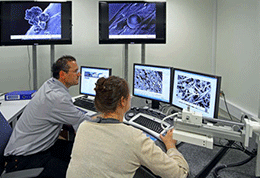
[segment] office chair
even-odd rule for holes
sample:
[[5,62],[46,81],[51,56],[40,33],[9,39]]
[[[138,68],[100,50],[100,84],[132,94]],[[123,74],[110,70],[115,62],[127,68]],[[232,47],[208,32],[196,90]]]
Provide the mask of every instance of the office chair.
[[12,129],[9,124],[1,113],[0,111],[0,178],[30,178],[38,176],[43,170],[45,168],[36,168],[24,170],[11,172],[9,173],[5,173],[4,166],[5,168],[4,151],[12,132]]

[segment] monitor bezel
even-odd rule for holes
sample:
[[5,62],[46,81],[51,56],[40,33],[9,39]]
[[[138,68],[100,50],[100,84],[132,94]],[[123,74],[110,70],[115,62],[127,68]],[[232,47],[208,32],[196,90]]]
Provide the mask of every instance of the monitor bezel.
[[109,72],[109,76],[113,75],[112,74],[112,68],[100,67],[86,66],[80,66],[80,75],[81,73],[80,77],[79,81],[80,79],[79,86],[79,92],[81,95],[90,96],[94,96],[96,95],[83,93],[81,92],[81,88],[82,82],[81,84],[82,74],[82,69],[84,68],[99,69],[104,70],[108,70]]
[[213,116],[214,118],[218,118],[219,106],[220,97],[221,85],[221,76],[209,74],[207,73],[198,72],[190,70],[178,68],[174,68],[173,70],[172,85],[172,93],[171,102],[170,104],[175,107],[179,109],[183,110],[183,108],[178,106],[172,103],[174,102],[173,97],[174,83],[175,75],[175,71],[178,70],[182,72],[186,72],[189,73],[203,76],[212,78],[217,80],[216,86],[215,101],[214,112]]
[[[134,63],[133,66],[133,75],[132,90],[132,95],[138,97],[151,100],[152,101],[160,102],[169,104],[171,103],[172,93],[172,86],[173,82],[172,81],[173,67],[167,66],[156,65],[152,64],[148,64]],[[168,69],[170,69],[170,78],[169,76],[170,80],[169,82],[170,86],[169,96],[169,100],[168,102],[166,101],[160,101],[162,100],[152,98],[146,97],[141,96],[134,93],[135,90],[134,89],[135,73],[135,66],[137,65],[141,66],[154,67]]]
[[[50,45],[61,44],[59,45],[66,44],[72,44],[72,1],[1,1],[0,4],[0,23],[1,27],[0,28],[0,32],[1,36],[0,37],[0,45],[3,46],[13,46],[32,45]],[[3,23],[2,18],[4,18],[2,14],[3,6],[3,4],[20,4],[18,3],[29,4],[37,4],[56,3],[61,3],[62,5],[62,10],[61,8],[62,14],[61,20],[62,25],[61,29],[62,31],[61,35],[66,34],[66,37],[62,36],[62,38],[60,39],[45,39],[25,40],[16,40],[12,41],[11,39],[3,41],[2,35],[3,36],[4,35],[2,31],[5,30],[5,29],[2,24]],[[66,6],[66,9],[64,9],[64,6]]]
[[[99,1],[99,13],[98,11],[99,17],[99,44],[166,44],[166,1],[151,1],[153,0],[147,1],[131,1],[127,0],[129,1]],[[109,26],[108,21],[110,20],[106,19],[105,21],[101,14],[103,9],[102,10],[101,5],[102,3],[106,3],[107,8],[109,3],[154,3],[158,4],[162,6],[162,13],[160,16],[162,19],[159,20],[156,25],[161,27],[162,28],[160,33],[162,33],[162,37],[158,38],[157,36],[155,39],[135,38],[123,38],[113,39],[109,39],[107,35],[109,34],[108,27]],[[106,8],[106,13],[108,13],[108,8],[107,10]]]

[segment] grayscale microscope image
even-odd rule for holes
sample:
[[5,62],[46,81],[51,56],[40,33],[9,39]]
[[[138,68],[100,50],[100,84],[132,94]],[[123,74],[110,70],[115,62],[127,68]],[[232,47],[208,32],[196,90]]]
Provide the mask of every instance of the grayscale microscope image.
[[180,100],[186,101],[197,106],[204,108],[206,111],[209,110],[210,106],[210,102],[211,84],[210,82],[192,78],[186,77],[188,76],[178,75],[177,89],[178,91],[176,92],[178,97],[180,98]]
[[152,92],[161,94],[162,92],[162,87],[163,89],[162,83],[163,75],[162,77],[162,72],[158,71],[148,70],[139,69],[136,69],[135,72],[135,79],[134,88],[138,89]]
[[85,72],[84,75],[85,79],[92,78],[99,78],[103,76],[104,74],[103,73],[91,72]]

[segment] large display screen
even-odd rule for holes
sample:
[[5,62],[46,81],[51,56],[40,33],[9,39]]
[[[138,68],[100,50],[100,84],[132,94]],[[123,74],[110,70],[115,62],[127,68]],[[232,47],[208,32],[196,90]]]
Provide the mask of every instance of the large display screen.
[[107,77],[111,76],[112,69],[110,68],[91,67],[86,66],[81,66],[81,70],[80,71],[81,75],[80,82],[80,94],[90,95],[91,96],[95,96],[96,94],[95,89],[94,91],[95,85],[96,83],[99,78],[103,77],[107,78]]
[[133,95],[145,98],[162,102],[170,103],[171,95],[171,85],[172,69],[171,67],[159,66],[152,65],[138,64],[134,64],[133,75]]
[[126,43],[166,43],[166,2],[144,1],[99,1],[99,44]]
[[185,109],[189,106],[191,110],[202,113],[203,116],[214,118],[217,118],[218,116],[219,101],[220,91],[221,77],[217,76],[199,73],[175,68],[173,73],[174,73],[173,85],[172,100],[172,104],[181,108]]
[[1,45],[27,45],[50,44],[72,44],[72,20],[71,3],[70,1],[64,2],[44,2],[22,1],[0,1],[1,9]]

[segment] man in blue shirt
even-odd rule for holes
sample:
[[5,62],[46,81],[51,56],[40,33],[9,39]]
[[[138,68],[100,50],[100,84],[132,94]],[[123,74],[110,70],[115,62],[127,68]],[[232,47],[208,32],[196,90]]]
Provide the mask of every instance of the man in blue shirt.
[[78,80],[80,76],[79,68],[74,57],[70,56],[62,56],[53,64],[52,69],[53,77],[48,80],[42,85],[33,98],[28,104],[16,125],[4,152],[7,162],[6,171],[9,172],[31,168],[44,167],[43,171],[39,177],[65,177],[68,164],[70,160],[70,156],[73,142],[58,140],[59,135],[63,124],[67,124],[72,125],[75,131],[76,131],[80,123],[85,120],[92,120],[87,115],[77,109],[73,104],[68,88],[78,84]]

